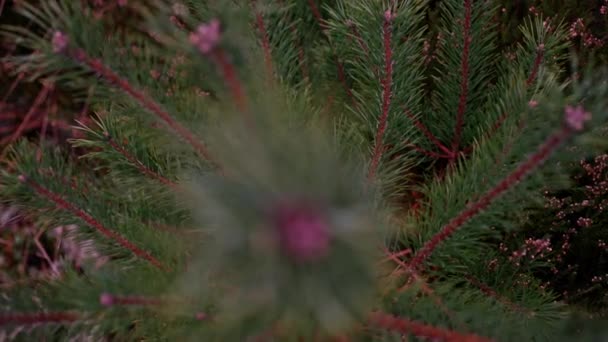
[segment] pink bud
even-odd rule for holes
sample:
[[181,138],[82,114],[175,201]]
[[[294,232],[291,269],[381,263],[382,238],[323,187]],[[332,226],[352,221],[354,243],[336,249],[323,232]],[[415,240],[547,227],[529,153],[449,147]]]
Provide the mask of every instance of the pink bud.
[[324,257],[329,253],[330,237],[330,228],[328,223],[323,215],[308,204],[295,202],[280,204],[275,213],[274,220],[281,249],[290,257],[299,262],[306,262],[315,261]]
[[392,13],[390,9],[389,9],[384,12],[384,18],[386,21],[390,21],[394,18],[393,17]]
[[591,119],[591,113],[585,111],[582,105],[576,106],[578,107],[567,106],[565,109],[565,120],[568,127],[576,131],[580,131],[584,128],[584,124]]
[[111,294],[105,293],[104,293],[100,295],[100,299],[99,300],[101,305],[106,307],[111,306],[114,304],[114,298]]
[[212,51],[217,45],[220,39],[220,23],[218,19],[213,19],[207,24],[203,24],[199,25],[195,32],[192,32],[189,37],[191,43],[197,47],[202,54],[206,54]]
[[52,40],[53,52],[57,53],[61,53],[62,52],[67,48],[69,41],[69,39],[66,34],[60,31],[55,31]]

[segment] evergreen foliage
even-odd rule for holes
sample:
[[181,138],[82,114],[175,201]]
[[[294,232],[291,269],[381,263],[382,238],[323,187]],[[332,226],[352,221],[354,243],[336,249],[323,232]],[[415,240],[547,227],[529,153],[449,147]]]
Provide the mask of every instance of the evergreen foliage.
[[[560,265],[543,258],[515,259],[498,248],[525,227],[544,199],[541,189],[569,185],[563,166],[607,147],[602,128],[608,118],[606,71],[598,67],[581,71],[581,78],[567,77],[568,30],[555,19],[548,24],[540,17],[525,20],[518,45],[503,50],[494,18],[501,9],[494,1],[444,0],[432,9],[429,1],[326,0],[240,1],[118,1],[100,18],[91,5],[69,0],[46,0],[17,7],[32,26],[4,25],[1,32],[27,52],[6,57],[22,73],[69,90],[96,112],[94,122],[80,124],[84,136],[71,142],[84,153],[77,161],[51,145],[36,146],[23,140],[13,146],[0,174],[2,201],[61,223],[78,225],[78,240],[93,240],[108,263],[90,262],[62,273],[59,278],[10,288],[0,299],[0,328],[10,339],[177,340],[235,341],[250,340],[400,340],[404,338],[455,341],[545,341],[608,337],[601,321],[585,320],[585,329],[578,329],[579,313],[544,285],[543,271]],[[540,255],[546,246],[538,239],[528,247]],[[127,14],[135,18],[126,25],[112,25]],[[441,21],[427,23],[431,10]]]

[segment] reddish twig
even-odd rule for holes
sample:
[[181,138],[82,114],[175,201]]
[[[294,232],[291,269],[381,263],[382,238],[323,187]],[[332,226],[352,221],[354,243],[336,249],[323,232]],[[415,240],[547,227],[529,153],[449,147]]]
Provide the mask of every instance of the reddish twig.
[[[414,272],[410,272],[412,279],[416,281],[420,286],[423,293],[430,297],[437,306],[449,317],[454,320],[455,316],[443,302],[441,298],[434,292],[424,279]],[[404,271],[408,272],[411,270],[407,264],[398,258],[397,254],[393,254],[389,251],[385,249],[385,254],[400,267],[402,267]],[[404,286],[398,290],[400,292],[410,285],[409,283]],[[391,273],[394,274],[395,272]]]
[[419,152],[432,158],[443,159],[449,159],[451,158],[451,154],[449,155],[445,155],[430,151],[420,147],[414,144],[406,144],[407,147],[410,147],[418,152]]
[[[508,114],[504,113],[503,113],[492,126],[489,131],[486,131],[483,136],[484,138],[488,139],[495,134],[502,125],[506,119]],[[473,144],[472,144],[467,147],[467,148],[463,149],[463,153],[468,154],[472,152],[473,148]]]
[[469,77],[469,59],[470,47],[472,39],[471,34],[472,0],[465,0],[464,5],[465,15],[463,29],[463,39],[464,39],[461,63],[461,88],[457,113],[456,124],[453,142],[452,145],[452,158],[454,158],[458,155],[458,151],[461,139],[464,122],[464,116],[466,109],[466,105],[468,97]]
[[532,84],[536,78],[544,57],[544,44],[540,44],[537,49],[537,53],[532,69],[526,83],[527,86],[533,85]]
[[244,113],[247,112],[247,102],[242,83],[237,76],[237,72],[233,64],[228,59],[224,50],[218,47],[211,54],[211,58],[218,66],[222,72],[222,74],[226,83],[229,88],[238,110]]
[[48,94],[50,90],[50,86],[45,84],[42,89],[37,96],[32,105],[20,124],[11,136],[5,138],[0,141],[0,145],[8,144],[14,141],[21,136],[21,135],[26,128],[32,117],[37,113],[39,108],[46,99]]
[[122,146],[111,138],[106,132],[105,136],[108,143],[113,149],[119,153],[139,170],[142,174],[160,182],[173,188],[177,188],[177,184],[154,171],[145,165],[133,155]]
[[[338,74],[338,78],[344,89],[347,94],[348,98],[352,101],[353,106],[357,106],[355,98],[349,85],[348,84],[344,67],[340,60],[335,52],[334,51],[334,55],[336,62]],[[333,47],[332,45],[332,49],[333,51]]]
[[407,116],[412,120],[415,126],[430,140],[449,157],[453,156],[453,152],[448,148],[434,135],[430,131],[424,124],[413,115],[409,109],[405,108],[404,111]]
[[438,245],[447,239],[467,222],[489,206],[493,201],[520,181],[529,173],[539,166],[564,142],[570,137],[574,130],[571,126],[564,125],[560,130],[552,135],[539,147],[537,151],[521,164],[510,174],[502,180],[493,188],[480,198],[462,211],[429,240],[425,244],[416,254],[409,265],[413,269],[417,269],[432,253]]
[[0,103],[0,110],[2,105],[8,100],[9,96],[13,93],[17,86],[23,79],[25,76],[25,72],[20,72],[15,79],[11,84],[7,92],[3,97]]
[[[0,110],[0,141],[9,141],[10,136],[12,136],[15,131],[17,126],[23,124],[19,120],[21,118],[16,108],[5,108],[7,110]],[[39,118],[34,118],[37,120],[33,121],[29,120],[27,124],[22,127],[24,132],[32,130],[37,128],[40,126],[40,122]]]
[[[528,77],[526,81],[526,87],[531,86],[536,79],[541,65],[544,57],[544,44],[540,44],[537,49],[537,53],[534,61],[533,66]],[[491,137],[503,124],[507,117],[507,113],[503,113],[492,126],[491,130],[483,135],[487,138]],[[466,148],[462,151],[466,154],[470,153],[474,147],[471,145]]]
[[410,248],[397,252],[392,253],[387,250],[386,251],[386,252],[388,256],[384,259],[383,258],[383,262],[387,262],[393,260],[395,259],[393,258],[399,258],[404,256],[408,256],[412,254],[413,252]]
[[308,4],[311,11],[320,28],[323,33],[328,39],[329,47],[331,48],[337,67],[338,74],[338,78],[354,107],[358,105],[351,89],[348,84],[344,67],[337,54],[333,45],[329,39],[327,32],[327,27],[317,6],[314,0],[308,0]]
[[229,88],[238,110],[247,114],[247,104],[244,88],[237,76],[237,72],[225,51],[220,45],[222,34],[219,19],[213,19],[207,23],[200,24],[195,31],[191,33],[189,37],[190,41],[202,55],[211,59],[219,68],[226,84]]
[[516,304],[504,297],[499,295],[498,293],[488,286],[472,276],[466,276],[465,278],[473,285],[480,289],[483,293],[506,306],[511,309],[518,312],[523,312],[528,314],[532,314],[531,311]]
[[51,191],[34,181],[21,174],[18,179],[32,188],[35,192],[51,201],[60,208],[70,212],[94,228],[103,235],[117,243],[137,256],[148,261],[154,266],[162,270],[168,270],[157,259],[147,252],[141,249],[119,234],[114,231],[107,228],[93,217],[72,203],[67,201],[59,195]]
[[364,53],[369,57],[369,48],[362,38],[355,24],[350,21],[346,23],[349,29],[350,29],[351,33]]
[[493,340],[481,336],[464,334],[444,328],[441,328],[429,325],[403,318],[380,312],[375,312],[370,315],[368,321],[371,325],[379,328],[404,334],[410,334],[418,337],[436,340],[452,342],[488,342]]
[[320,11],[314,0],[308,0],[308,4],[314,17],[322,31],[325,33],[327,27],[326,26],[323,19]]
[[384,56],[385,64],[384,77],[382,81],[382,94],[383,99],[382,108],[382,112],[378,122],[378,126],[375,139],[375,145],[369,170],[368,176],[368,180],[373,180],[384,149],[383,140],[387,124],[390,107],[392,92],[392,80],[393,66],[391,42],[391,36],[392,30],[391,26],[392,14],[388,9],[384,16],[383,34],[384,48]]
[[0,313],[0,326],[7,325],[36,325],[40,324],[63,323],[70,323],[81,320],[81,315],[71,312],[36,312],[34,313]]
[[[306,65],[305,53],[304,48],[298,38],[298,33],[296,29],[293,25],[289,25],[292,37],[297,48],[298,52],[298,60],[300,68],[302,73],[302,77],[306,80],[310,79],[309,78],[309,74],[308,69]],[[278,0],[279,4],[284,7],[286,5],[284,0]],[[287,19],[287,11],[285,11],[284,19]]]
[[256,1],[252,0],[252,4],[254,8],[254,12],[256,20],[256,25],[261,37],[261,41],[264,54],[265,63],[269,79],[271,79],[273,75],[272,55],[271,52],[269,36],[265,25],[264,18],[262,14],[256,7]]
[[107,307],[114,306],[144,306],[159,305],[165,302],[156,298],[140,296],[123,296],[113,295],[108,293],[104,293],[100,295],[99,300],[100,304]]
[[[351,20],[347,20],[346,24],[350,31],[352,35],[361,49],[364,53],[367,60],[371,62],[371,56],[370,58],[369,48],[363,39],[355,24]],[[377,66],[373,66],[373,73],[377,78],[379,73],[379,69]],[[365,63],[360,56],[358,58],[361,62]],[[351,37],[348,37],[349,41],[351,40]]]
[[42,234],[46,232],[46,228],[44,227],[38,231],[34,236],[33,241],[44,260],[48,263],[48,265],[52,272],[53,276],[59,277],[60,273],[59,268],[58,270],[57,264],[52,261],[48,253],[45,248],[40,241],[40,238]]
[[152,113],[186,141],[202,156],[207,160],[213,162],[213,160],[205,145],[190,131],[179,123],[155,101],[141,91],[133,87],[126,79],[122,78],[99,60],[91,58],[83,49],[72,49],[68,47],[69,42],[67,37],[64,33],[57,31],[53,38],[53,48],[58,53],[62,53],[77,62],[86,66],[99,75],[109,83],[114,85],[135,100],[146,109]]

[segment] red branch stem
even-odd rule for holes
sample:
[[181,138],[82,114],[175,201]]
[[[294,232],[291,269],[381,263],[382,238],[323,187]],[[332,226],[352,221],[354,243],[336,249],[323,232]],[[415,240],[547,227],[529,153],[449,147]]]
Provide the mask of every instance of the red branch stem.
[[213,160],[206,146],[190,131],[178,122],[166,111],[157,103],[141,91],[136,89],[125,79],[120,76],[103,64],[100,60],[89,57],[84,50],[80,49],[70,50],[66,50],[67,55],[76,61],[87,66],[101,76],[108,82],[114,85],[126,93],[168,125],[172,129],[186,141],[202,156],[209,161]]
[[50,90],[50,86],[46,85],[42,85],[44,86],[35,99],[34,102],[20,124],[13,133],[13,134],[0,141],[0,145],[7,144],[15,140],[20,137],[23,132],[28,126],[33,115],[40,112],[37,111],[44,101],[45,101]]
[[[301,43],[299,39],[297,29],[293,25],[289,25],[293,40],[297,48],[298,52],[298,62],[299,62],[303,78],[307,80],[309,79],[309,74],[308,69],[306,65],[305,53],[304,48]],[[279,4],[284,7],[286,5],[284,0],[278,0]],[[287,11],[285,11],[284,19],[287,19]]]
[[51,191],[34,181],[22,175],[18,177],[22,182],[28,185],[40,195],[46,198],[57,205],[59,207],[70,212],[84,221],[103,235],[112,240],[132,252],[136,256],[146,260],[156,267],[162,270],[166,270],[162,263],[147,252],[141,249],[116,232],[109,229],[83,210],[72,203],[66,200],[59,195]]
[[61,323],[67,323],[81,320],[81,316],[72,312],[36,312],[34,313],[0,313],[0,326],[7,325],[33,325],[38,324]]
[[528,78],[525,85],[529,86],[533,83],[536,78],[544,57],[544,44],[540,44],[538,48],[537,47],[537,52],[536,57],[534,61],[533,67]]
[[[531,86],[537,77],[538,73],[544,57],[544,44],[540,44],[537,49],[537,53],[534,61],[533,66],[528,77],[526,81],[526,85],[527,87]],[[507,117],[507,113],[503,113],[492,126],[491,130],[485,134],[485,137],[488,138],[492,136],[501,126],[504,122]],[[466,154],[470,153],[474,147],[471,145],[466,148],[462,151]]]
[[353,36],[364,53],[369,57],[369,49],[365,42],[364,41],[357,28],[354,23],[349,23],[347,24]]
[[432,151],[429,151],[414,144],[407,144],[406,146],[410,147],[418,152],[428,156],[432,158],[443,159],[450,159],[452,155],[451,154],[447,155],[443,155]]
[[124,296],[114,295],[105,293],[101,295],[100,300],[104,306],[112,306],[116,305],[121,306],[142,306],[159,305],[164,303],[163,301],[157,298],[141,296]]
[[247,111],[247,103],[245,93],[234,66],[229,60],[225,52],[222,48],[218,47],[211,52],[211,57],[221,70],[226,83],[229,88],[238,110],[244,113]]
[[17,76],[13,82],[12,82],[7,91],[0,102],[0,108],[5,104],[9,97],[14,91],[18,85],[23,79],[25,77],[25,73],[21,72]]
[[314,17],[319,25],[319,26],[325,34],[326,26],[324,22],[320,11],[314,0],[308,0],[308,4]]
[[[496,120],[496,122],[491,126],[490,130],[485,132],[483,136],[484,138],[488,139],[494,135],[502,125],[506,119],[508,114],[504,113]],[[463,148],[463,153],[467,154],[471,152],[472,152],[474,144],[472,144],[464,149]]]
[[314,0],[308,0],[308,4],[311,11],[321,30],[326,36],[333,55],[336,62],[338,74],[338,78],[354,107],[357,105],[355,98],[347,82],[346,75],[344,67],[337,54],[333,45],[329,39],[327,32],[327,27],[322,17],[321,13]]
[[522,312],[530,314],[530,310],[522,307],[514,303],[508,299],[501,296],[495,291],[487,285],[483,283],[477,279],[471,276],[466,276],[466,279],[473,285],[480,289],[483,293],[506,306],[511,309],[515,311]]
[[[452,319],[454,319],[455,316],[444,303],[442,299],[435,293],[425,280],[421,278],[417,273],[411,272],[412,279],[418,282],[423,293],[430,297],[433,301],[446,315]],[[385,249],[385,254],[400,267],[407,272],[408,270],[408,265],[397,256],[398,254],[394,254],[389,251]],[[410,284],[406,284],[405,286],[400,289],[400,291],[406,288]],[[395,272],[391,273],[394,274]]]
[[411,260],[410,267],[415,270],[431,255],[438,245],[447,239],[467,222],[489,206],[493,201],[520,181],[529,173],[539,166],[564,142],[572,135],[572,129],[564,125],[560,130],[549,137],[537,150],[537,151],[521,164],[510,174],[502,180],[494,187],[476,201],[463,210],[428,241],[424,245]]
[[392,91],[391,93],[393,67],[391,41],[391,15],[390,11],[387,11],[388,15],[385,15],[383,30],[384,51],[385,63],[384,77],[382,81],[382,95],[383,99],[382,108],[382,112],[378,124],[375,140],[375,145],[371,163],[368,175],[368,180],[372,180],[375,176],[384,148],[383,143],[383,139],[386,129],[391,101]]
[[[261,41],[264,54],[265,63],[269,79],[271,79],[273,75],[273,70],[272,59],[269,36],[266,28],[263,15],[256,8],[255,13],[256,21],[256,25],[258,29],[261,36]],[[254,4],[255,7],[255,1]]]
[[471,335],[461,333],[444,328],[437,327],[425,324],[407,319],[394,316],[389,314],[379,312],[375,312],[370,315],[368,322],[372,325],[386,330],[393,331],[405,334],[410,334],[417,337],[450,342],[488,342],[493,340],[486,338],[471,334]]
[[[334,55],[336,62],[338,74],[338,78],[339,80],[346,92],[348,97],[351,101],[353,105],[353,106],[357,106],[356,101],[351,89],[348,84],[344,67],[342,63],[339,59],[337,55],[334,50]],[[332,49],[333,51],[333,47],[332,45]]]
[[453,157],[455,157],[458,153],[464,122],[464,117],[468,95],[469,81],[469,59],[470,47],[472,39],[471,34],[472,0],[465,0],[464,6],[465,12],[463,31],[463,39],[464,39],[461,63],[461,90],[459,100],[454,137],[452,145]]
[[108,135],[106,138],[108,143],[113,149],[119,153],[139,170],[142,174],[158,181],[173,188],[177,187],[177,184],[170,180],[157,173],[146,166],[139,160],[122,146],[114,140]]
[[434,135],[430,131],[420,120],[416,119],[414,115],[406,107],[405,113],[413,122],[416,127],[439,148],[443,151],[449,156],[453,156],[453,152],[449,149]]

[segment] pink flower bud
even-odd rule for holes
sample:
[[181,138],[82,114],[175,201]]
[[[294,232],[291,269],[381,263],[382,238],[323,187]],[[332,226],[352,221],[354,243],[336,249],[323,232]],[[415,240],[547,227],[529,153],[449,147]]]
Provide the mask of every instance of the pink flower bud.
[[591,113],[585,111],[583,107],[580,105],[576,107],[568,106],[565,108],[565,116],[566,124],[572,129],[576,131],[580,131],[584,128],[584,124],[591,119]]
[[220,23],[218,19],[213,19],[207,24],[203,24],[199,25],[195,32],[191,33],[189,38],[191,43],[197,47],[199,51],[203,54],[207,54],[213,50],[217,45],[220,39]]
[[66,34],[60,31],[55,31],[53,35],[52,42],[53,52],[57,53],[61,53],[62,52],[67,48],[69,41],[69,39]]
[[389,9],[384,12],[384,18],[387,22],[391,21],[394,17],[390,9]]
[[306,262],[315,261],[324,257],[329,253],[330,238],[329,225],[324,216],[309,205],[302,203],[292,203],[281,204],[275,212],[274,221],[281,249],[291,258],[298,262]]
[[101,305],[104,306],[108,307],[113,305],[114,303],[114,298],[111,294],[105,293],[104,293],[100,295],[100,299],[99,300]]

